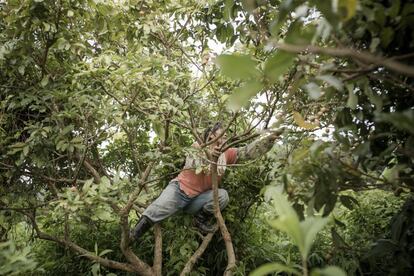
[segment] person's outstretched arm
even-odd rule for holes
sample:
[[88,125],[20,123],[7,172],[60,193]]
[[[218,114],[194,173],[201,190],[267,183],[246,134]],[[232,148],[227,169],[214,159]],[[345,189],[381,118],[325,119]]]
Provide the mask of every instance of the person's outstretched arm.
[[265,136],[260,137],[252,142],[248,144],[245,146],[237,148],[237,162],[242,162],[247,160],[251,160],[262,156],[270,150],[274,144],[275,139],[277,139],[283,131],[283,129],[280,130]]

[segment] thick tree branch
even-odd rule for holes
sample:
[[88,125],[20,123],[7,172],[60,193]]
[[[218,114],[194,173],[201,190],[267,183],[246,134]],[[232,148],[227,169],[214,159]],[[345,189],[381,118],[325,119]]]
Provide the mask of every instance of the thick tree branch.
[[119,211],[120,216],[121,236],[120,248],[127,260],[142,271],[143,271],[142,275],[153,275],[152,268],[140,259],[134,254],[129,246],[129,229],[128,216],[130,211],[133,206],[135,200],[136,200],[146,183],[146,179],[147,179],[153,166],[155,165],[155,161],[152,161],[148,166],[141,177],[140,184],[133,192],[124,208]]
[[221,213],[219,204],[218,187],[218,183],[217,164],[216,164],[218,157],[214,156],[211,161],[215,162],[211,164],[211,168],[213,193],[214,203],[214,214],[216,218],[225,244],[228,260],[227,266],[224,275],[229,276],[233,275],[233,271],[236,265],[236,259],[232,242],[231,237]]
[[35,231],[38,238],[45,240],[51,241],[57,243],[70,249],[93,261],[97,262],[102,265],[111,268],[125,271],[130,272],[140,272],[131,265],[126,263],[123,263],[111,260],[98,256],[94,253],[85,249],[74,243],[68,240],[60,239],[56,237],[50,235],[41,231],[36,221],[35,217],[34,212],[28,213],[30,212],[25,212],[19,211],[28,217],[31,223],[33,228]]
[[121,238],[120,247],[123,254],[128,261],[129,262],[133,265],[136,270],[139,271],[140,275],[150,276],[154,275],[153,274],[151,267],[136,256],[133,252],[129,246],[129,233],[128,216],[126,215],[122,215],[120,220],[121,228]]

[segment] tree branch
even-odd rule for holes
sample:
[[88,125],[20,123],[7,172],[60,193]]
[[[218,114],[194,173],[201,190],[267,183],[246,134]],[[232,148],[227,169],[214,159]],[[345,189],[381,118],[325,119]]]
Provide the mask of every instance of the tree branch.
[[93,176],[94,177],[95,183],[99,183],[101,182],[101,178],[99,174],[89,162],[85,159],[83,160],[83,164],[86,168]]
[[379,56],[376,56],[368,52],[360,52],[347,48],[326,48],[310,45],[304,45],[304,46],[288,44],[273,42],[273,46],[284,51],[289,52],[298,53],[303,52],[307,52],[317,54],[322,54],[339,57],[348,57],[369,64],[374,64],[378,66],[382,66],[391,70],[398,73],[412,77],[414,77],[414,67],[401,63],[397,61],[393,58],[387,58]]
[[141,275],[150,276],[154,275],[150,266],[144,262],[134,254],[129,246],[129,233],[128,216],[126,215],[122,215],[120,219],[121,231],[121,239],[120,246],[121,250],[126,258],[134,267]]
[[218,229],[217,225],[216,227],[212,233],[209,233],[204,237],[202,242],[198,249],[197,249],[187,262],[184,268],[180,274],[180,276],[184,276],[189,274],[192,270],[194,266],[197,261],[202,255],[211,241],[215,233]]
[[154,253],[154,260],[153,267],[154,275],[157,276],[161,276],[162,274],[162,236],[161,227],[159,224],[155,224],[154,227],[155,244]]
[[68,240],[64,240],[50,235],[41,231],[36,221],[34,211],[30,213],[22,211],[19,211],[28,217],[31,223],[33,228],[35,231],[38,238],[45,240],[51,241],[67,247],[76,252],[87,258],[100,264],[104,266],[112,268],[129,272],[140,272],[131,265],[127,263],[123,263],[111,260],[98,256],[94,253],[85,249],[74,243]]
[[136,200],[143,188],[145,187],[146,181],[151,171],[151,170],[155,164],[155,161],[151,161],[153,162],[150,162],[141,176],[140,182],[138,187],[133,191],[127,203],[123,209],[121,211],[121,215],[125,215],[129,214],[129,212],[133,205],[135,200]]
[[223,217],[222,216],[219,205],[218,192],[218,183],[217,164],[216,164],[218,157],[212,157],[212,161],[215,162],[211,164],[211,174],[213,191],[214,207],[214,214],[217,220],[225,244],[228,260],[226,269],[224,273],[225,276],[229,276],[233,275],[233,270],[236,265],[236,260],[233,246],[230,233],[227,228]]

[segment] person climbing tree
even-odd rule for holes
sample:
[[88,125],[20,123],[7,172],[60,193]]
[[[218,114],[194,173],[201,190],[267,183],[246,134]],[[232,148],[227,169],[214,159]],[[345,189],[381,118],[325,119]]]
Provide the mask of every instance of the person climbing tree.
[[[188,155],[183,169],[176,178],[172,179],[168,185],[162,192],[159,197],[146,208],[136,225],[131,231],[130,235],[130,239],[134,241],[138,240],[153,224],[158,223],[176,213],[177,211],[182,210],[187,213],[195,215],[194,225],[203,233],[208,233],[214,231],[214,225],[209,223],[210,219],[213,215],[214,211],[214,205],[212,185],[212,177],[209,169],[204,169],[200,172],[196,171],[196,168],[210,168],[208,159],[200,155],[193,156]],[[275,140],[282,132],[282,130],[275,131],[265,136],[259,138],[246,146],[238,148],[229,148],[224,152],[220,152],[221,147],[227,138],[225,131],[220,122],[216,122],[214,125],[205,129],[203,136],[203,143],[207,143],[215,139],[217,140],[208,146],[211,153],[218,157],[217,165],[218,181],[220,181],[226,170],[226,166],[242,161],[250,159],[254,159],[261,156],[271,149]],[[221,188],[217,190],[220,210],[223,210],[227,205],[229,198],[227,191]],[[201,148],[197,142],[192,145],[195,148]]]

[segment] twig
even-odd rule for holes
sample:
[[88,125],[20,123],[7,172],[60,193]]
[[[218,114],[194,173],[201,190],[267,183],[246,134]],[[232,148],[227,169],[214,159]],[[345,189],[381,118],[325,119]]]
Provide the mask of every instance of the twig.
[[414,92],[414,87],[398,79],[397,77],[393,76],[382,76],[375,74],[367,74],[368,78],[383,81],[385,81],[391,84],[399,87],[402,88],[410,90],[412,92]]
[[203,86],[199,88],[194,90],[193,92],[189,94],[184,97],[183,102],[186,102],[186,100],[205,88],[214,80],[216,75],[213,75]]
[[362,176],[360,175],[367,177],[376,181],[379,181],[385,184],[390,184],[385,178],[381,178],[374,176],[371,175],[362,171],[343,161],[341,159],[332,157],[345,167],[352,171],[354,175],[356,174],[360,176]]

